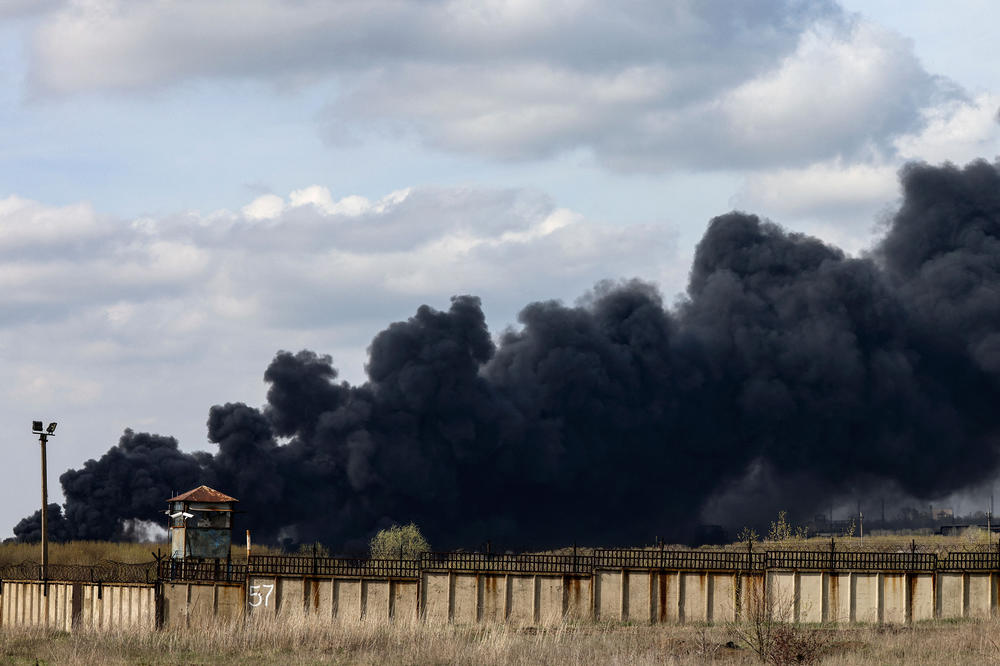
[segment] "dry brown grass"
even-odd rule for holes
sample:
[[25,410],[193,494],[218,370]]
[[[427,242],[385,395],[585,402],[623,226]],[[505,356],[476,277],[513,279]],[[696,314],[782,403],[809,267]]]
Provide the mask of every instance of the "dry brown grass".
[[[258,621],[222,623],[186,630],[81,632],[73,635],[39,630],[0,630],[0,663],[101,664],[316,664],[523,664],[757,664],[757,657],[727,627],[671,626],[562,625],[543,630],[491,624],[468,627],[416,624],[391,625],[370,623],[342,626],[323,620],[305,618],[278,622]],[[1000,621],[922,623],[916,627],[804,628],[795,631],[822,633],[821,664],[850,666],[884,664],[1000,663]]]
[[[49,543],[49,560],[51,564],[93,565],[106,560],[130,563],[143,563],[152,561],[158,549],[164,555],[169,554],[169,546],[166,542],[158,543],[139,543],[96,541],[74,541],[63,543]],[[41,556],[39,544],[4,543],[0,545],[0,567],[25,562],[40,562]],[[265,546],[254,546],[253,550],[254,554],[269,555],[282,554],[282,550]],[[245,548],[234,545],[231,550],[234,561],[245,560]]]

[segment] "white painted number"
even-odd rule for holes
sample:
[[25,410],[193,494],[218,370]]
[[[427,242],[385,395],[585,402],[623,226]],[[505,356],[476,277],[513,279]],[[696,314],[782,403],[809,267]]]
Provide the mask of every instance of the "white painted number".
[[[262,584],[260,585],[252,585],[250,588],[250,605],[253,607],[258,607],[262,605],[266,608],[269,604],[269,600],[273,592],[275,586],[272,584]],[[265,594],[261,594],[262,589],[266,590]]]

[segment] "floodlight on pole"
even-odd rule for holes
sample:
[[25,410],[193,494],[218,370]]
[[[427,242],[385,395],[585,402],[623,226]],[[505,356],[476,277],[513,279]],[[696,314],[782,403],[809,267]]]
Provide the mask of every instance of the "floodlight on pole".
[[42,574],[43,584],[43,594],[47,594],[48,566],[48,533],[47,496],[47,469],[46,444],[49,437],[54,436],[57,422],[50,422],[47,428],[43,431],[43,421],[32,421],[32,433],[38,435],[41,449],[41,492],[42,496],[41,517]]

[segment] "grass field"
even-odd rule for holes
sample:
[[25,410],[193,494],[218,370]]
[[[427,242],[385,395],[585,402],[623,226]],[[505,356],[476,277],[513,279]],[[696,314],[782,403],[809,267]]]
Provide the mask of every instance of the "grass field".
[[[75,541],[64,543],[49,543],[49,560],[51,564],[68,564],[91,565],[107,560],[128,563],[143,563],[153,561],[157,551],[164,555],[169,555],[169,546],[166,542],[160,543],[138,543],[95,541]],[[41,557],[39,544],[5,543],[0,545],[0,567],[27,562],[39,562]],[[282,550],[265,546],[254,546],[253,553],[263,555],[282,554]],[[233,546],[231,555],[235,561],[245,560],[245,548]]]
[[[566,625],[544,630],[520,629],[502,624],[472,627],[366,624],[342,627],[324,622],[305,619],[277,624],[253,623],[221,624],[181,631],[55,633],[36,630],[0,630],[0,662],[15,664],[292,664],[543,664],[757,664],[757,655],[741,642],[732,627],[695,627],[592,625]],[[836,665],[1000,663],[1000,621],[920,624],[916,627],[806,628],[798,631],[814,636],[816,663]],[[786,663],[810,663],[810,658],[800,662],[789,652]]]

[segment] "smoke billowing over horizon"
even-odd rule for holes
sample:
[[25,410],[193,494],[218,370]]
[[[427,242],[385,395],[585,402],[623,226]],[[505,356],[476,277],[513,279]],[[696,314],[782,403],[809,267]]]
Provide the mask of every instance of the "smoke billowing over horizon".
[[[828,244],[738,211],[713,218],[697,248],[685,298],[670,308],[653,286],[637,280],[600,283],[574,307],[553,301],[529,303],[519,314],[520,327],[491,337],[478,297],[457,295],[445,311],[422,305],[408,321],[392,323],[370,343],[366,384],[341,383],[331,358],[311,351],[279,352],[266,369],[267,402],[261,409],[236,402],[210,407],[207,432],[217,451],[187,454],[169,437],[128,431],[105,455],[59,477],[67,503],[51,520],[56,538],[107,539],[119,534],[124,520],[160,520],[168,494],[206,483],[238,498],[257,540],[321,541],[337,547],[359,543],[387,524],[416,521],[436,547],[470,546],[488,540],[511,546],[647,543],[656,535],[680,539],[729,493],[744,492],[739,521],[773,518],[774,502],[793,501],[800,516],[829,505],[830,498],[887,488],[900,495],[931,499],[974,486],[996,474],[1000,434],[1000,163],[977,161],[964,167],[911,164],[901,171],[904,199],[872,254],[854,259]],[[37,532],[37,513],[14,528],[22,540]]]

